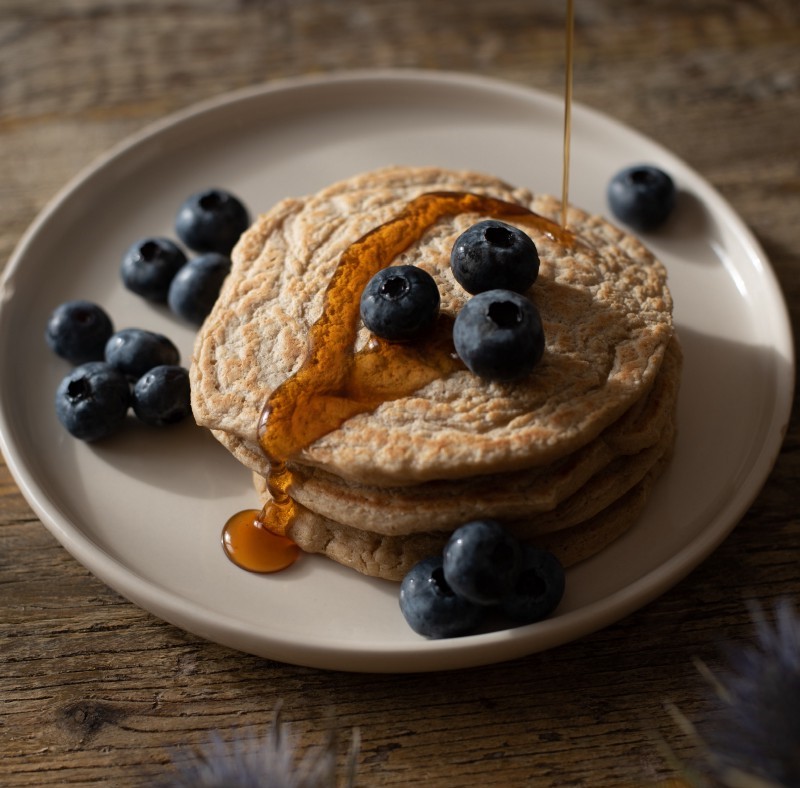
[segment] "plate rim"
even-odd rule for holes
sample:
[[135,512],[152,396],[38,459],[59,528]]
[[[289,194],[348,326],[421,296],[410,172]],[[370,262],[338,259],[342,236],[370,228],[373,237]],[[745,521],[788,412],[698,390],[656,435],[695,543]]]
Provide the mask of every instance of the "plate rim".
[[[796,362],[787,305],[775,273],[760,243],[725,198],[701,175],[686,165],[699,179],[704,191],[703,199],[710,200],[749,251],[758,258],[768,288],[781,307],[773,317],[780,329],[785,365],[774,370],[773,419],[784,422],[781,431],[769,430],[769,440],[760,442],[759,453],[768,469],[727,505],[732,524],[703,530],[663,563],[639,579],[595,602],[536,625],[436,642],[433,650],[427,640],[401,649],[397,644],[373,645],[353,661],[353,671],[398,672],[397,664],[404,659],[403,673],[469,667],[501,660],[485,658],[504,642],[507,660],[559,645],[587,635],[617,621],[656,598],[701,564],[735,527],[767,481],[783,443],[793,400]],[[342,654],[352,655],[352,646],[332,643],[291,643],[291,657],[284,656],[286,645],[261,632],[256,639],[266,647],[254,649],[230,644],[230,639],[253,639],[240,620],[220,617],[194,600],[157,585],[105,551],[74,524],[45,507],[46,494],[22,460],[13,441],[4,403],[0,403],[0,447],[10,472],[29,505],[65,549],[100,580],[138,606],[180,628],[226,646],[294,664],[326,669],[349,670],[341,661]],[[72,195],[117,160],[170,129],[242,101],[267,101],[275,94],[309,88],[323,89],[362,82],[431,83],[501,93],[529,106],[538,102],[556,106],[562,102],[551,93],[506,80],[456,71],[389,69],[339,71],[321,75],[298,75],[229,91],[180,108],[128,135],[83,167],[47,202],[21,236],[0,277],[0,326],[5,319],[13,293],[13,278],[24,261],[28,248]],[[576,102],[573,108],[584,117],[623,128],[663,152],[670,160],[679,158],[656,141],[604,113]],[[532,628],[536,629],[544,646],[525,647]],[[576,632],[563,638],[557,635],[565,628]],[[210,612],[215,633],[207,634]],[[441,654],[448,655],[447,664],[442,664]]]

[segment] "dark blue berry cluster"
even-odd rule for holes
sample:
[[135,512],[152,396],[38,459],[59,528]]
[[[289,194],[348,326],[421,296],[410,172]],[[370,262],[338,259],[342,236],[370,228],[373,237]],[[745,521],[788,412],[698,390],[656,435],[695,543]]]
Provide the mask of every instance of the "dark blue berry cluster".
[[458,237],[452,249],[450,263],[454,278],[473,296],[459,312],[454,323],[453,336],[456,352],[470,370],[482,378],[499,381],[513,381],[526,377],[540,361],[544,351],[545,341],[541,318],[534,304],[525,294],[537,280],[540,263],[537,249],[531,238],[518,228],[496,220],[486,220],[472,226]]
[[70,301],[57,306],[48,322],[45,334],[47,344],[58,355],[76,365],[62,380],[57,389],[55,403],[57,417],[70,434],[83,441],[92,442],[108,437],[121,429],[131,408],[141,421],[152,426],[164,426],[181,421],[191,413],[188,371],[179,365],[179,351],[166,336],[138,328],[129,328],[114,332],[112,321],[99,305],[86,301]]
[[[89,443],[109,436],[121,428],[130,409],[145,424],[161,427],[181,421],[191,413],[188,370],[181,366],[177,347],[165,336],[136,327],[114,332],[112,321],[100,305],[84,300],[72,300],[57,306],[46,325],[45,340],[53,352],[77,366],[61,381],[56,393],[56,413],[63,426],[74,436]],[[150,301],[166,303],[175,315],[199,326],[211,310],[231,266],[230,252],[251,221],[247,210],[237,197],[216,187],[191,195],[180,207],[174,224],[177,237],[198,256],[191,259],[177,243],[161,236],[140,239],[125,252],[120,269],[123,283],[130,291]]]
[[221,286],[231,267],[230,255],[234,245],[250,223],[249,212],[240,200],[230,192],[217,188],[211,188],[192,195],[180,206],[175,222],[175,231],[180,241],[198,255],[190,259],[180,246],[170,239],[161,237],[148,237],[140,239],[128,249],[122,259],[121,274],[123,282],[129,290],[150,301],[167,304],[176,315],[189,322],[199,326],[211,310],[219,294]]
[[[518,228],[493,219],[475,224],[458,237],[452,249],[450,264],[455,280],[473,296],[458,313],[453,328],[455,350],[463,362],[475,375],[491,380],[512,381],[527,376],[540,360],[544,351],[544,335],[540,316],[532,301],[524,295],[536,280],[539,270],[539,257],[534,241]],[[377,336],[390,341],[405,341],[417,338],[431,330],[439,314],[440,296],[435,280],[422,269],[409,265],[399,265],[380,270],[370,281],[362,293],[360,308],[363,324]]]
[[410,570],[401,583],[399,602],[404,617],[414,631],[428,638],[436,639],[461,636],[474,633],[492,615],[515,625],[535,623],[549,616],[557,607],[563,596],[565,588],[565,573],[558,559],[551,552],[517,541],[495,520],[476,520],[460,527],[452,534],[441,555],[423,559]]

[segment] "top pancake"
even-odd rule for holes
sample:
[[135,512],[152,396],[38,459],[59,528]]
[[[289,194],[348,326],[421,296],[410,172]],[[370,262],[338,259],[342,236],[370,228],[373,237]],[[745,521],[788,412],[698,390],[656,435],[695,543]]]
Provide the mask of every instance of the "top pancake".
[[[508,471],[551,463],[588,443],[650,389],[672,333],[671,302],[664,268],[640,242],[600,218],[570,207],[567,224],[579,242],[567,245],[519,220],[502,218],[525,229],[539,248],[540,276],[528,293],[541,313],[546,339],[545,357],[530,376],[516,383],[488,383],[464,369],[430,383],[412,395],[380,404],[374,411],[355,415],[290,459],[364,484],[393,485]],[[249,468],[263,475],[268,467],[257,441],[258,415],[271,392],[299,369],[306,355],[309,330],[322,313],[325,290],[343,251],[364,234],[397,215],[415,196],[432,191],[467,191],[521,204],[557,223],[561,204],[550,196],[535,196],[486,175],[429,168],[395,167],[355,176],[305,198],[284,200],[257,220],[233,251],[233,268],[214,308],[197,337],[192,367],[192,403],[197,422],[207,427]],[[454,240],[463,230],[487,216],[472,213],[441,218],[392,263],[417,264],[432,274],[440,287],[443,312],[454,316],[469,296],[453,279],[448,260]],[[365,345],[370,336],[362,327],[355,346]]]

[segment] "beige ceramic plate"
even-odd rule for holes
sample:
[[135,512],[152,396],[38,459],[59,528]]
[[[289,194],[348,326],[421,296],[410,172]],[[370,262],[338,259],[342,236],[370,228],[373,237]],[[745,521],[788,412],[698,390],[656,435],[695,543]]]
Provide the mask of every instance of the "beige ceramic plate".
[[409,630],[398,609],[397,586],[365,578],[322,559],[307,557],[282,575],[256,576],[236,569],[221,553],[218,533],[230,513],[256,504],[249,477],[212,438],[191,424],[161,432],[134,427],[100,446],[86,446],[68,437],[53,413],[53,394],[68,365],[47,352],[41,334],[50,311],[63,300],[82,296],[104,304],[118,327],[138,326],[167,333],[188,358],[194,334],[165,311],[146,304],[122,288],[117,268],[124,249],[141,235],[172,234],[172,218],[185,195],[214,184],[237,192],[255,213],[286,195],[301,195],[356,172],[389,164],[427,164],[483,170],[532,189],[560,194],[562,101],[528,89],[469,76],[412,72],[384,72],[292,81],[228,95],[169,118],[116,148],[61,192],[25,235],[7,268],[0,293],[0,439],[11,471],[43,523],[79,561],[130,600],[175,625],[236,649],[291,663],[353,671],[427,671],[490,663],[553,647],[613,622],[665,591],[704,559],[732,529],[762,485],[776,457],[788,418],[793,384],[793,352],[785,305],[765,255],[733,211],[702,178],[665,150],[620,124],[579,106],[574,111],[571,196],[578,205],[605,213],[605,184],[618,168],[637,162],[656,162],[673,175],[683,193],[676,215],[662,232],[646,239],[669,267],[686,359],[676,456],[637,527],[602,554],[569,572],[567,594],[555,616],[536,626],[429,643]]

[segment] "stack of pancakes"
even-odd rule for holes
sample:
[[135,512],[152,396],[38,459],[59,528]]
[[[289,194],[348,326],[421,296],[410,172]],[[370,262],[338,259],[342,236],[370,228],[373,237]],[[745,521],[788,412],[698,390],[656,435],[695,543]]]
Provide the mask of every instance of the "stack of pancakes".
[[[419,559],[439,552],[452,530],[471,519],[495,517],[522,539],[551,548],[567,566],[600,551],[635,521],[673,448],[681,357],[672,322],[672,305],[664,268],[638,240],[601,219],[570,207],[566,223],[576,242],[567,244],[557,234],[503,217],[503,221],[520,226],[536,243],[541,261],[539,278],[527,293],[541,314],[547,344],[543,359],[530,376],[513,383],[487,382],[463,368],[351,418],[286,459],[292,474],[291,497],[301,506],[287,533],[305,551],[323,554],[367,574],[397,580]],[[233,267],[215,307],[198,335],[191,372],[193,413],[253,474],[263,501],[269,467],[258,441],[259,416],[269,395],[300,368],[308,352],[308,333],[325,308],[325,291],[343,252],[358,239],[399,214],[413,198],[432,191],[470,192],[520,204],[557,224],[561,216],[560,202],[549,196],[536,196],[485,175],[432,168],[393,167],[350,178],[304,199],[285,199],[255,222],[233,251]],[[440,218],[391,263],[417,265],[431,273],[439,286],[443,314],[454,316],[469,297],[453,278],[448,261],[454,240],[469,226],[490,216],[465,213]],[[365,347],[372,337],[361,326],[353,350]]]

